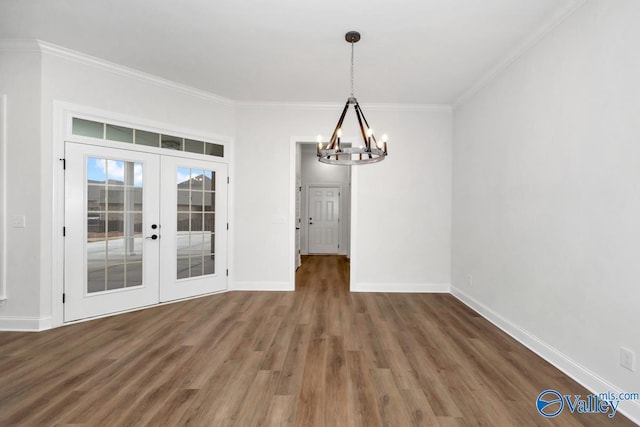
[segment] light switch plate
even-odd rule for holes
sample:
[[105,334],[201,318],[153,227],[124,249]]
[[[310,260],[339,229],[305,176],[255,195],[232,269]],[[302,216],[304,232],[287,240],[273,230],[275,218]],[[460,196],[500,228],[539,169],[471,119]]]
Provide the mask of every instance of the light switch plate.
[[26,226],[26,217],[23,215],[12,215],[10,223],[12,228],[25,228]]

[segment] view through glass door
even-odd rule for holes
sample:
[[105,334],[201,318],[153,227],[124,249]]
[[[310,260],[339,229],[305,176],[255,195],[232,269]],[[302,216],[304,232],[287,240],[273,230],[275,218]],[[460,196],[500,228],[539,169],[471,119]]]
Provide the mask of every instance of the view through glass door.
[[226,289],[226,236],[227,168],[225,164],[84,144],[67,142],[65,146],[66,169],[65,174],[65,291],[64,320],[69,321],[122,311]]

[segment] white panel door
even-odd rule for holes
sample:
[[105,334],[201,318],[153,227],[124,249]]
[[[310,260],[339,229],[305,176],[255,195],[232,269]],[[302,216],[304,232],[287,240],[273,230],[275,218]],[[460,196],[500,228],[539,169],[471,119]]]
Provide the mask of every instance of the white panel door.
[[159,155],[66,142],[65,148],[66,167],[65,184],[65,292],[64,321],[71,321],[150,305],[158,302],[159,270],[159,242],[157,231],[159,224]]
[[227,288],[227,165],[220,163],[163,156],[162,161],[162,235],[161,244],[162,262],[160,266],[161,281],[160,288],[160,300],[164,302],[223,290]]
[[308,241],[309,249],[309,253],[316,254],[337,254],[339,250],[339,245],[340,227],[339,218],[340,208],[339,204],[340,198],[340,189],[337,187],[330,187],[310,186],[308,191],[309,209],[308,207],[309,217],[309,236]]

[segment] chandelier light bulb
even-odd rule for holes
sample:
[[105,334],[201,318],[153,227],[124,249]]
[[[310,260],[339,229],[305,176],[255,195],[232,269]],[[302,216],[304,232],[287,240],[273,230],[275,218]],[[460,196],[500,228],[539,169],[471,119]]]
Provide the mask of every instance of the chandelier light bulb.
[[386,143],[388,141],[388,137],[387,134],[383,134],[381,138],[382,142]]
[[371,137],[373,134],[373,130],[370,128],[368,128],[366,133],[367,137]]
[[341,138],[342,134],[342,130],[340,127],[337,131],[337,137],[340,138]]

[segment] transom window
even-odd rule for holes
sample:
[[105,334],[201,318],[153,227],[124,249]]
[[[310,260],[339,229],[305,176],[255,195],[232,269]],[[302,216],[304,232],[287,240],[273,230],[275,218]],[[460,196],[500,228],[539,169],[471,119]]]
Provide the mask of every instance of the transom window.
[[180,151],[219,157],[224,157],[224,146],[220,144],[190,139],[177,136],[158,133],[101,122],[99,122],[73,117],[72,132],[75,135],[133,144]]

